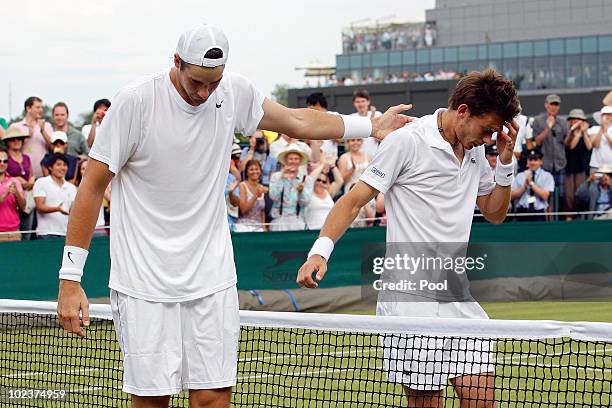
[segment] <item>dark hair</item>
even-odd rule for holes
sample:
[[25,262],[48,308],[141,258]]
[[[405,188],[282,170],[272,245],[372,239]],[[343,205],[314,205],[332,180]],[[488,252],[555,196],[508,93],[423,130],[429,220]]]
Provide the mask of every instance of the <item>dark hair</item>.
[[57,161],[63,161],[66,165],[70,165],[67,158],[64,154],[58,153],[54,153],[47,159],[46,164],[47,168],[51,168]]
[[24,103],[24,109],[27,110],[27,108],[31,108],[35,102],[41,102],[42,104],[42,99],[39,99],[41,98],[35,96],[31,96],[26,99]]
[[67,104],[63,102],[57,102],[53,107],[51,113],[52,111],[52,115],[53,114],[56,108],[60,107],[64,107],[66,110],[67,115],[69,115],[69,110]]
[[8,150],[7,148],[3,147],[0,146],[0,153],[4,152],[5,154],[6,152],[7,156],[9,155]]
[[483,71],[472,71],[460,80],[449,99],[448,103],[450,108],[455,110],[462,104],[466,104],[472,116],[480,116],[489,113],[495,113],[505,121],[511,122],[520,112],[520,104],[518,98],[516,89],[512,81],[506,79],[494,69],[490,68]]
[[362,88],[361,89],[357,89],[353,94],[352,100],[355,101],[356,98],[364,98],[369,101],[371,100],[370,94],[369,93],[366,89]]
[[110,108],[111,104],[110,100],[104,98],[96,101],[94,104],[93,112],[94,112],[101,106],[105,106],[107,109]]
[[249,159],[245,165],[245,175],[248,174],[248,171],[251,166],[258,166],[261,173],[262,172],[263,174],[263,171],[261,163],[260,164],[259,160],[253,159]]
[[328,106],[326,98],[323,93],[319,92],[318,92],[310,94],[307,98],[306,101],[307,106],[316,106],[317,104],[326,109],[327,109]]

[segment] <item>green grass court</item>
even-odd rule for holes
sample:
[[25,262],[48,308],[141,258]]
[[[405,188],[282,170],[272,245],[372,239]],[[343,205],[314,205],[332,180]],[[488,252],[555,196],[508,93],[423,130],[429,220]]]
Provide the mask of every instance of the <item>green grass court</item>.
[[[234,405],[248,407],[381,407],[406,406],[400,389],[386,381],[378,335],[300,330],[247,328],[242,331],[238,386],[234,394]],[[86,340],[61,337],[59,328],[47,327],[32,329],[7,329],[8,322],[4,316],[0,333],[0,406],[60,406],[64,407],[113,406],[128,406],[126,396],[118,391],[121,381],[120,352],[110,322],[93,325]],[[499,407],[608,407],[612,405],[612,344],[552,339],[535,341],[500,340],[496,344],[496,397]],[[612,321],[612,305],[608,302],[524,302],[520,303],[497,303],[483,305],[493,319],[546,319],[576,321]],[[64,400],[55,402],[39,400],[7,400],[8,389],[67,389],[71,391]],[[446,389],[446,407],[459,407],[451,390]],[[38,326],[50,322],[45,318],[35,318],[25,323]],[[173,398],[172,406],[187,406],[185,398]],[[24,324],[24,318],[14,318],[13,323]]]

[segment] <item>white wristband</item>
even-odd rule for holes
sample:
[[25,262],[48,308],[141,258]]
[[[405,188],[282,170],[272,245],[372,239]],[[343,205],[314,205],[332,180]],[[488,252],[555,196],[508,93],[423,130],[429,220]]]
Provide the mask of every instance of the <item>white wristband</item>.
[[340,115],[343,120],[344,124],[344,131],[343,140],[350,139],[361,139],[366,138],[371,136],[372,130],[372,123],[370,117],[365,117],[354,115]]
[[82,276],[85,263],[88,255],[88,251],[82,248],[73,246],[65,246],[63,254],[62,265],[59,274],[59,279],[75,281],[80,282]]
[[307,258],[309,258],[313,255],[319,255],[328,261],[334,248],[334,242],[330,238],[322,236],[318,238],[313,245],[309,253]]
[[497,163],[495,171],[495,183],[503,187],[511,186],[513,182],[514,178],[514,174],[515,160],[513,156],[512,160],[510,164],[502,164],[498,157]]

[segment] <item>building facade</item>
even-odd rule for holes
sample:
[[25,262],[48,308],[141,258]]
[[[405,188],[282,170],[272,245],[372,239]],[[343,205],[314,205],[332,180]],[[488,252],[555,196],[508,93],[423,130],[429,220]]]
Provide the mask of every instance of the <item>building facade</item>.
[[437,28],[435,46],[412,49],[399,49],[370,52],[340,54],[336,58],[336,78],[351,78],[354,82],[367,83],[387,81],[388,77],[421,80],[428,75],[444,72],[463,73],[493,67],[515,82],[519,89],[557,89],[591,87],[610,87],[612,83],[612,2],[608,0],[511,0],[496,2],[489,0],[437,0],[435,9],[427,11],[427,23]]

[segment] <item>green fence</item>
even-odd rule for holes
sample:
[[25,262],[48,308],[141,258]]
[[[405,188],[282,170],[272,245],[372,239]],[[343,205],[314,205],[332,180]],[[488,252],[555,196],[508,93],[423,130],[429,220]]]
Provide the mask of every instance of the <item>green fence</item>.
[[[475,243],[515,243],[513,254],[504,253],[499,245],[493,248],[497,258],[503,260],[493,269],[469,277],[473,280],[478,279],[532,275],[534,269],[525,269],[525,265],[534,265],[534,260],[553,256],[531,251],[528,243],[561,243],[551,246],[551,253],[564,255],[563,262],[595,260],[603,256],[612,259],[612,251],[602,254],[602,243],[612,242],[612,221],[573,221],[552,223],[509,223],[498,226],[487,224],[477,224],[473,226],[471,241]],[[302,231],[298,232],[252,233],[233,234],[233,241],[239,289],[280,289],[295,288],[296,271],[302,263],[319,231]],[[63,241],[46,240],[0,243],[0,298],[43,300],[54,299],[57,295],[57,273],[61,260]],[[350,229],[337,245],[329,265],[330,271],[321,286],[330,287],[357,285],[361,283],[361,248],[366,243],[383,243],[385,239],[385,228]],[[83,285],[89,297],[108,297],[109,245],[108,237],[93,238],[83,280]],[[554,273],[538,266],[536,273]],[[589,243],[598,243],[592,252],[588,253]],[[587,243],[572,247],[566,243]]]

